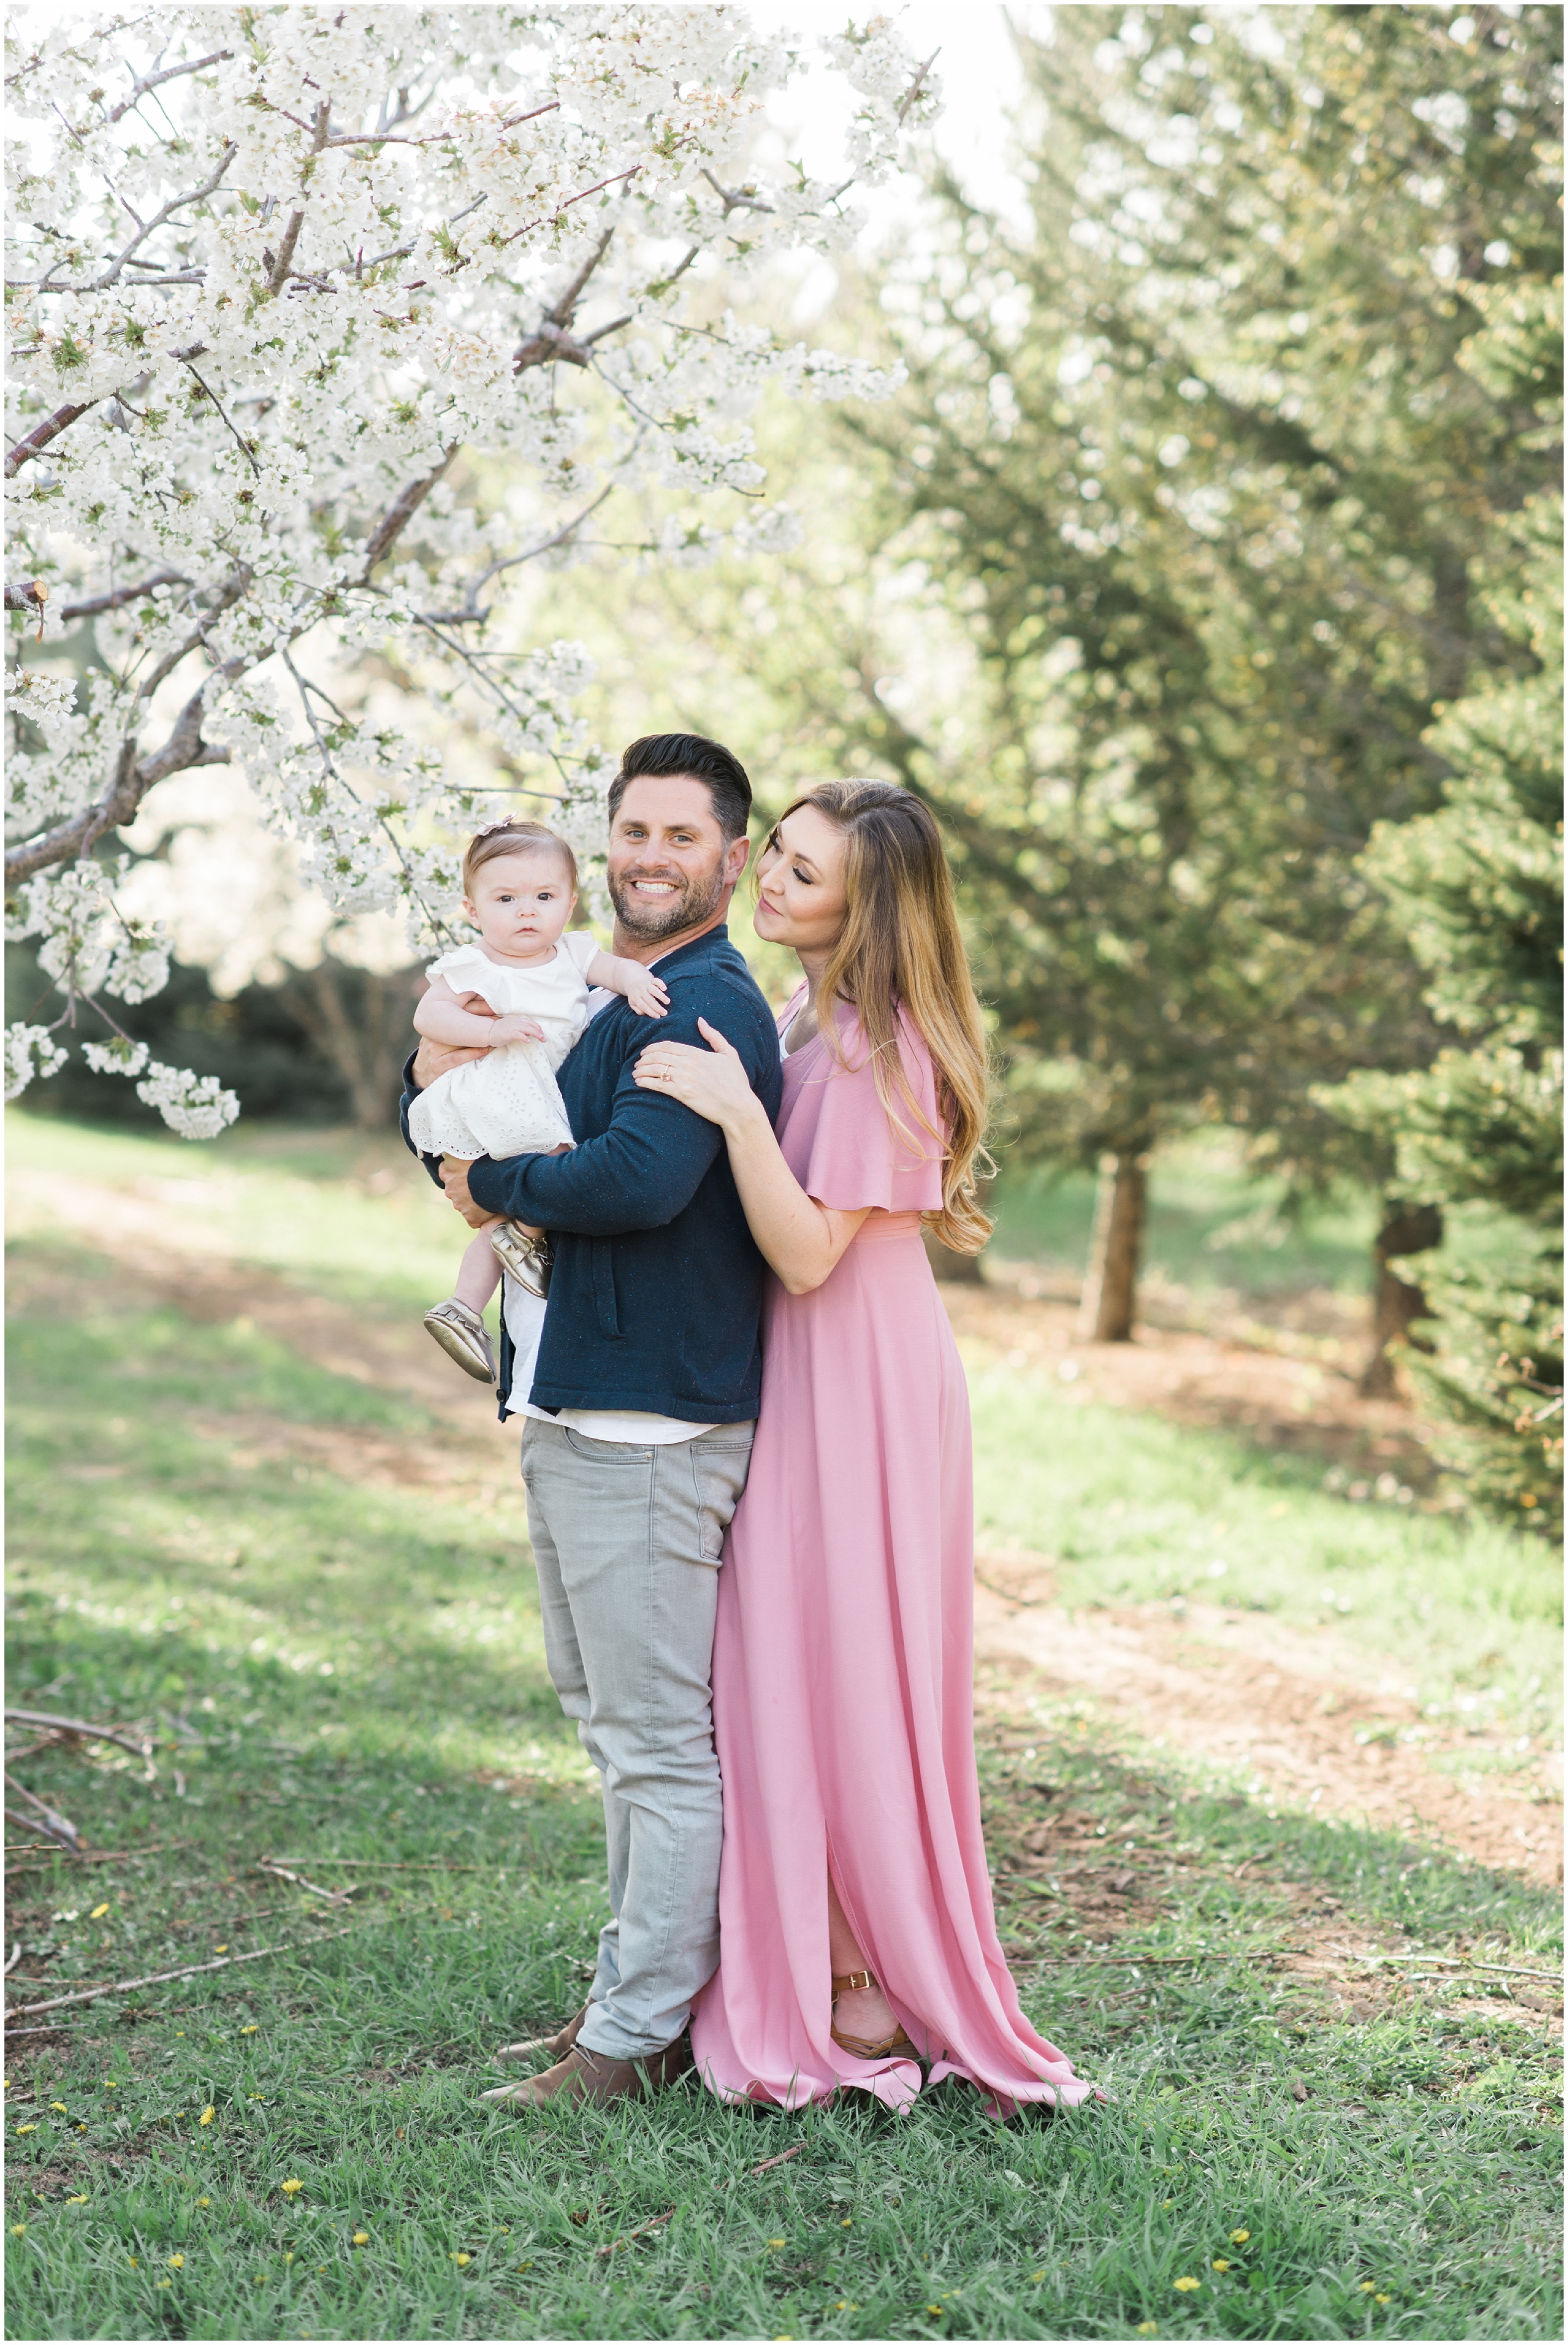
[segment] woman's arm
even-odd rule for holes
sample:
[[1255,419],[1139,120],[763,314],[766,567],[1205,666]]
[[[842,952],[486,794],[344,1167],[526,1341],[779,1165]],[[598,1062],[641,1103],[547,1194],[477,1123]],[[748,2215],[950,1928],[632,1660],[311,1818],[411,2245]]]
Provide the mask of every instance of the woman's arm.
[[706,1052],[678,1044],[653,1044],[639,1057],[633,1074],[638,1086],[673,1098],[720,1127],[725,1136],[732,1171],[752,1234],[761,1252],[789,1293],[802,1294],[824,1284],[873,1208],[845,1211],[822,1206],[801,1188],[780,1151],[764,1107],[751,1088],[739,1056],[718,1030],[701,1019],[698,1023],[711,1048]]

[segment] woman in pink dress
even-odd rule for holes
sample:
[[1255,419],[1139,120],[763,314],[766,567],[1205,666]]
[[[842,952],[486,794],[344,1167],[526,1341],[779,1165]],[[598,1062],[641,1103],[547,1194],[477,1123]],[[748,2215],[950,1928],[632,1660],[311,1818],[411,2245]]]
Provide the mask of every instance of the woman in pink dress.
[[704,1025],[711,1051],[653,1043],[636,1074],[722,1126],[752,1233],[773,1270],[764,1304],[762,1404],[748,1483],[725,1541],[713,1658],[713,1718],[725,1799],[720,1899],[721,1964],[693,2012],[692,2043],[699,2071],[720,2096],[795,2105],[856,2085],[897,2107],[948,2076],[970,2079],[1003,2111],[1021,2102],[1078,2102],[1093,2090],[1024,2016],[996,1936],[979,1812],[972,1720],[973,1534],[970,1424],[964,1373],[921,1244],[922,1221],[962,1251],[976,1252],[989,1231],[973,1188],[986,1112],[985,1040],[936,822],[912,793],[877,781],[822,784],[789,808],[759,862],[757,933],[795,949],[805,980],[780,1019],[785,1087],[775,1136],[733,1049]]

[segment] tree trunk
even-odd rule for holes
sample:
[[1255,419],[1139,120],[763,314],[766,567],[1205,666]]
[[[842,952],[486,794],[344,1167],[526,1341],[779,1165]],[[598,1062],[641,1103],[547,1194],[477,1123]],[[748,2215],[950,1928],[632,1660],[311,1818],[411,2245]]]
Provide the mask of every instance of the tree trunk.
[[[420,970],[413,969],[385,976],[354,969],[326,953],[314,969],[292,971],[282,993],[288,1009],[313,1044],[341,1076],[349,1091],[356,1126],[362,1131],[381,1131],[396,1122],[402,1063],[415,1041],[410,1015],[420,990]],[[345,1000],[344,977],[356,979],[357,1005]]]
[[1101,1157],[1088,1271],[1080,1308],[1079,1335],[1099,1342],[1130,1342],[1136,1320],[1138,1278],[1147,1206],[1147,1178],[1149,1158],[1146,1149],[1133,1148]]
[[1408,1342],[1422,1349],[1429,1347],[1411,1333],[1413,1323],[1431,1314],[1419,1284],[1398,1276],[1390,1266],[1392,1260],[1427,1251],[1441,1244],[1443,1225],[1441,1211],[1437,1206],[1411,1206],[1385,1200],[1383,1224],[1374,1244],[1374,1279],[1371,1350],[1358,1386],[1365,1397],[1389,1397],[1396,1391],[1395,1364],[1389,1355],[1390,1345]]
[[[927,1229],[922,1232],[924,1246],[934,1277],[943,1283],[985,1284],[981,1265],[985,1253],[972,1255],[958,1253],[947,1247]],[[976,1198],[984,1210],[986,1204],[986,1194],[995,1172],[976,1180]]]
[[929,1231],[924,1231],[923,1239],[927,1259],[935,1277],[941,1283],[985,1284],[980,1264],[984,1256],[958,1254],[946,1246]]

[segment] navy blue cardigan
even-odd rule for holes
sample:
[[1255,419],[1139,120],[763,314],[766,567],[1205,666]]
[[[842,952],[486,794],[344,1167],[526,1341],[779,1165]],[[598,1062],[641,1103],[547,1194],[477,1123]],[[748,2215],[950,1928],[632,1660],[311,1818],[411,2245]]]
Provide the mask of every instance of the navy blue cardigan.
[[[764,1266],[745,1223],[721,1130],[674,1101],[637,1088],[631,1073],[639,1052],[656,1038],[706,1047],[698,1017],[722,1030],[740,1054],[754,1089],[775,1120],[783,1090],[775,1020],[723,925],[658,960],[671,1005],[663,1020],[643,1019],[619,999],[592,1020],[557,1075],[578,1146],[570,1154],[478,1160],[470,1170],[470,1193],[484,1207],[551,1230],[555,1261],[531,1399],[540,1407],[641,1410],[700,1423],[744,1422],[758,1414],[761,1381],[760,1311]],[[503,1326],[499,1396],[504,1416],[512,1376],[512,1348]],[[404,1141],[414,1086],[410,1061],[401,1106]]]

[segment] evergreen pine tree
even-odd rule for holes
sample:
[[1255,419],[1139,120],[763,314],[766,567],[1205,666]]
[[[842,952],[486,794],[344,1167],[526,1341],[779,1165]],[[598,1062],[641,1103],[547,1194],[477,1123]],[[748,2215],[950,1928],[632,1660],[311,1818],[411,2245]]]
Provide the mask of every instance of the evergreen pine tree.
[[[1440,812],[1376,831],[1361,868],[1389,903],[1428,980],[1427,1000],[1436,1019],[1458,1036],[1424,1070],[1398,1074],[1368,1070],[1321,1098],[1330,1111],[1393,1148],[1400,1182],[1411,1200],[1442,1207],[1448,1243],[1421,1267],[1434,1349],[1406,1353],[1408,1370],[1435,1423],[1433,1447],[1479,1502],[1559,1533],[1562,1522],[1563,1291],[1561,1244],[1563,1084],[1562,939],[1562,498],[1538,497],[1502,523],[1483,598],[1501,633],[1526,654],[1527,672],[1488,682],[1445,710],[1427,737],[1450,767]],[[1535,403],[1543,442],[1554,437],[1560,414],[1560,303],[1498,289],[1488,300],[1489,322],[1465,356],[1492,397]]]

